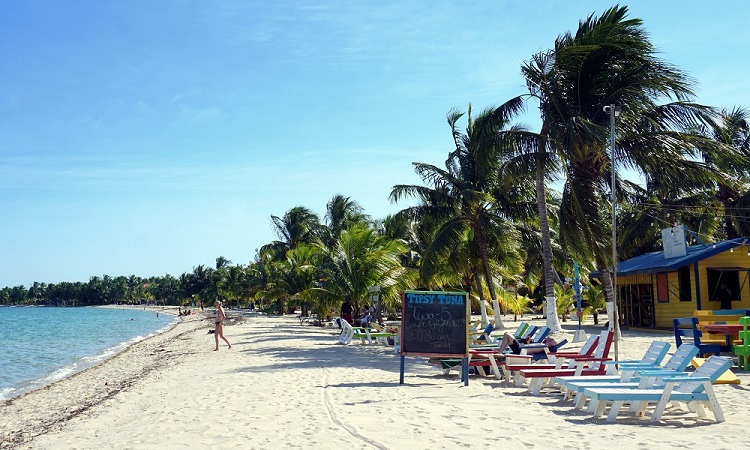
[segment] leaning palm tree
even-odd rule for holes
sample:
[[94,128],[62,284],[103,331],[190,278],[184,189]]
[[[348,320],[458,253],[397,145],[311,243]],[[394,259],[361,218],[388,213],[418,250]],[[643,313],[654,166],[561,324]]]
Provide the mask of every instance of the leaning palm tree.
[[474,244],[472,248],[481,264],[482,273],[495,309],[495,320],[498,327],[503,328],[493,275],[491,270],[489,249],[496,237],[508,233],[512,228],[506,218],[498,214],[492,194],[496,179],[502,140],[501,133],[516,114],[522,110],[523,104],[521,98],[516,98],[495,109],[486,109],[474,119],[469,109],[467,132],[461,133],[457,124],[464,114],[457,111],[450,111],[447,118],[451,129],[455,147],[446,161],[446,169],[423,163],[414,163],[415,170],[423,180],[431,186],[395,185],[389,197],[394,203],[404,197],[411,196],[422,200],[419,205],[405,209],[400,212],[418,221],[428,217],[439,222],[439,227],[429,248],[423,258],[439,258],[458,243],[467,230],[471,231]]
[[[705,178],[704,167],[687,157],[689,152],[706,143],[693,134],[680,134],[678,130],[693,128],[710,120],[710,109],[689,102],[693,95],[691,79],[657,57],[639,19],[627,19],[627,7],[616,6],[607,10],[598,18],[592,15],[580,23],[575,34],[565,34],[557,38],[554,50],[537,54],[522,69],[531,94],[539,99],[542,116],[541,139],[539,144],[540,166],[537,178],[537,188],[540,217],[546,212],[541,188],[547,172],[541,168],[547,160],[559,161],[564,169],[566,180],[560,214],[560,241],[580,260],[593,259],[602,276],[602,282],[608,297],[612,299],[614,294],[608,268],[612,263],[611,253],[610,218],[602,214],[609,190],[608,178],[613,167],[607,153],[609,130],[608,116],[601,109],[606,105],[621,105],[623,110],[617,124],[621,133],[616,156],[625,166],[673,180],[686,174]],[[550,234],[547,221],[541,218],[545,273],[545,295],[553,296]],[[657,102],[663,99],[676,99],[673,103],[660,106]]]

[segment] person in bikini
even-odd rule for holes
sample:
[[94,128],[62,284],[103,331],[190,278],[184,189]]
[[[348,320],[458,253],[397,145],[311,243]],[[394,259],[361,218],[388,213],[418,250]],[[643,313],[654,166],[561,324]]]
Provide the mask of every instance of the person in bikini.
[[215,304],[216,309],[215,330],[214,334],[215,338],[216,346],[215,351],[219,351],[219,337],[227,343],[229,349],[233,348],[232,347],[228,340],[225,337],[223,333],[223,323],[226,318],[226,315],[220,301],[216,301]]

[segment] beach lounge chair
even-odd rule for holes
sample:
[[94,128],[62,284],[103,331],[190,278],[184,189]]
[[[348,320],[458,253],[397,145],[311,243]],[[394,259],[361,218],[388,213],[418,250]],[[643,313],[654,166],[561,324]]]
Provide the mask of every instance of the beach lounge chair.
[[683,344],[683,340],[692,342],[699,350],[699,356],[703,357],[707,354],[712,354],[719,355],[721,351],[721,344],[717,343],[703,343],[701,340],[702,336],[702,332],[698,327],[698,318],[694,317],[687,317],[685,318],[675,318],[673,321],[673,327],[677,346],[679,347]]
[[564,382],[569,396],[575,393],[575,407],[582,408],[586,403],[585,388],[602,387],[636,388],[640,386],[640,372],[647,371],[652,374],[659,371],[665,374],[678,374],[684,372],[699,351],[693,344],[683,344],[663,366],[654,366],[630,363],[623,363],[620,368],[621,376],[580,377],[576,378],[570,377],[566,380],[555,380],[562,385]]
[[[655,408],[651,416],[651,422],[660,421],[663,414],[668,404],[684,403],[688,406],[689,410],[697,413],[700,418],[706,417],[704,406],[708,407],[712,412],[717,422],[724,422],[724,416],[713,389],[712,384],[719,376],[733,365],[730,359],[718,356],[711,356],[706,362],[693,372],[689,374],[671,374],[660,379],[664,386],[648,388],[640,388],[632,389],[613,387],[604,387],[586,388],[584,392],[596,405],[593,417],[601,418],[609,404],[610,406],[607,422],[614,422],[617,418],[621,407],[626,403],[631,403],[631,411],[640,416],[645,414],[647,407],[651,404],[655,404]],[[644,377],[648,377],[650,372],[646,371],[640,374]],[[657,373],[657,377],[664,374]]]
[[494,329],[494,325],[490,322],[481,332],[469,333],[470,343],[475,345],[488,344],[494,344],[494,337],[490,335]]
[[[571,398],[575,395],[575,407],[583,407],[587,400],[583,392],[586,387],[627,387],[634,388],[639,386],[639,373],[646,370],[651,371],[661,370],[665,373],[679,373],[684,371],[698,352],[697,348],[691,344],[683,344],[669,359],[663,366],[659,365],[665,354],[655,358],[657,359],[645,358],[643,362],[613,361],[604,362],[611,368],[615,364],[619,366],[619,374],[610,375],[573,377],[558,377],[554,380],[565,394],[565,398]],[[657,350],[652,347],[650,351]]]
[[[507,355],[501,365],[504,377],[509,383],[512,379],[515,372],[524,368],[561,368],[568,358],[591,356],[595,351],[601,336],[592,334],[587,340],[578,352],[546,352],[533,355]],[[547,359],[552,364],[532,364],[532,362],[542,358]]]
[[521,369],[516,372],[516,385],[520,386],[524,384],[525,380],[529,380],[528,392],[537,396],[542,388],[551,387],[555,386],[554,378],[562,376],[601,375],[606,374],[607,368],[604,362],[609,360],[608,356],[611,346],[614,332],[604,331],[600,337],[594,356],[580,356],[570,359],[569,365],[558,368],[541,369],[532,366],[527,369]]
[[739,324],[743,325],[743,329],[739,333],[739,337],[743,343],[733,345],[732,350],[734,354],[738,356],[738,368],[745,371],[750,370],[750,367],[748,362],[748,358],[750,354],[750,332],[748,329],[748,325],[750,325],[750,316],[739,318]]
[[345,320],[341,320],[342,331],[339,337],[339,344],[349,345],[354,339],[358,339],[363,343],[370,344],[374,344],[379,342],[387,344],[387,338],[395,336],[393,333],[385,332],[378,332],[377,330],[368,328],[354,327]]

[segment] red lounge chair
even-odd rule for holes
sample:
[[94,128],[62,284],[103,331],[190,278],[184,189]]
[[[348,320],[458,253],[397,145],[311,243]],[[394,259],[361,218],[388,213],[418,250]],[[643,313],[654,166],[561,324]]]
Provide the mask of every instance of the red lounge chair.
[[607,332],[603,346],[598,346],[598,348],[604,347],[602,353],[593,357],[579,357],[574,360],[576,364],[562,368],[540,369],[532,368],[519,370],[516,376],[517,384],[523,384],[524,380],[529,379],[529,384],[528,391],[534,395],[538,395],[542,387],[550,387],[554,386],[554,381],[544,384],[549,380],[554,380],[555,377],[570,376],[580,376],[603,375],[607,374],[607,365],[604,363],[609,360],[608,356],[611,346],[613,338],[613,332]]
[[556,352],[547,354],[547,359],[551,362],[555,362],[552,364],[532,364],[535,355],[507,355],[501,366],[505,379],[510,382],[512,378],[513,373],[523,369],[529,369],[533,368],[542,369],[563,368],[565,361],[581,357],[593,356],[601,336],[591,335],[581,349],[577,352]]

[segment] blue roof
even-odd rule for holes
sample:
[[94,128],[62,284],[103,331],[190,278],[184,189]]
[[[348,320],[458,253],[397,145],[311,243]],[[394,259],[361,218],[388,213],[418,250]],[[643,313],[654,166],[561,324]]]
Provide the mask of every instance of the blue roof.
[[[664,258],[664,251],[657,251],[638,256],[619,263],[617,272],[618,276],[624,276],[659,273],[664,272],[673,272],[683,267],[712,256],[718,254],[722,253],[730,249],[750,242],[749,238],[739,238],[731,240],[724,241],[713,244],[706,244],[687,246],[687,255],[673,258]],[[598,276],[598,271],[595,273],[592,272],[591,276]]]

